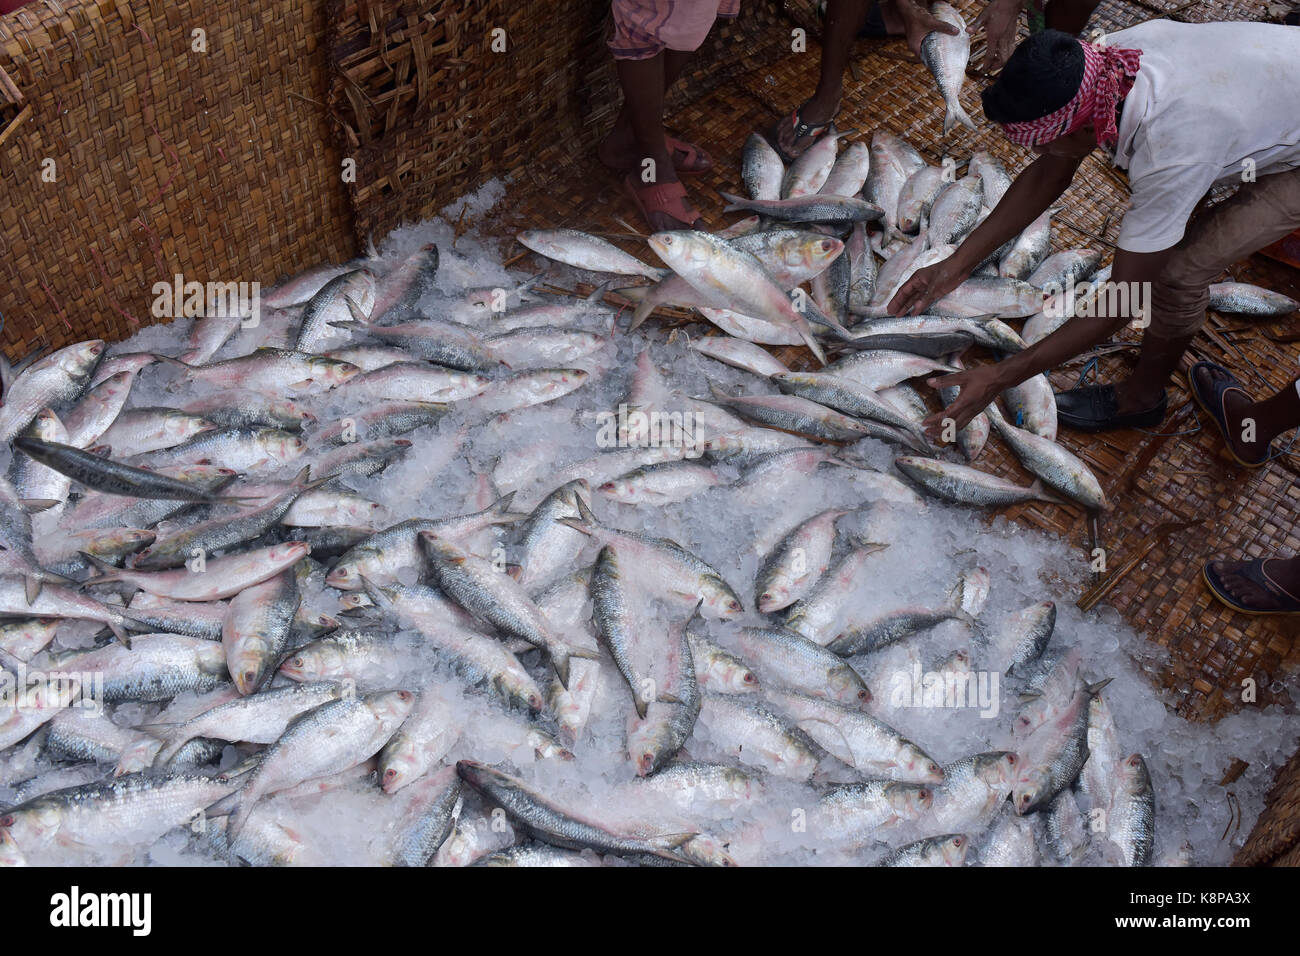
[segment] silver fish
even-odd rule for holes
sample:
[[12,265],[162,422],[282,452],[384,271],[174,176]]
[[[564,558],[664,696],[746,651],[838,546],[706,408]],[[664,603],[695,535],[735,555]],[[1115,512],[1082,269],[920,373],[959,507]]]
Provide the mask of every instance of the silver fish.
[[1300,302],[1280,293],[1247,283],[1233,282],[1211,283],[1209,288],[1210,298],[1209,308],[1219,312],[1266,317],[1278,317],[1293,314],[1300,306]]
[[781,198],[781,186],[785,173],[784,165],[779,156],[764,136],[753,132],[747,140],[743,149],[741,167],[742,180],[751,197],[756,200],[777,200]]
[[585,270],[623,275],[639,275],[656,281],[664,277],[664,270],[652,267],[624,252],[604,239],[571,229],[531,230],[520,233],[517,238],[521,245],[548,258]]

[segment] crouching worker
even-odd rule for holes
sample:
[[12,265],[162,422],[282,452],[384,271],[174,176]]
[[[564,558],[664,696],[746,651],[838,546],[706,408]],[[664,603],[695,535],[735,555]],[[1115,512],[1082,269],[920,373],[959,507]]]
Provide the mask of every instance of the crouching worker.
[[701,221],[700,214],[691,203],[678,175],[699,175],[712,167],[711,157],[698,146],[667,136],[662,125],[665,93],[682,72],[691,55],[704,42],[716,17],[733,18],[739,13],[740,0],[693,0],[684,3],[671,0],[612,0],[613,29],[609,42],[625,100],[612,131],[598,147],[598,157],[605,165],[622,174],[624,189],[636,204],[653,232],[691,228]]
[[[1146,303],[1140,314],[1121,306],[1119,314],[1073,318],[1040,342],[1005,360],[935,380],[938,385],[962,387],[958,400],[926,423],[937,434],[945,417],[962,426],[1006,389],[1063,363],[1108,339],[1130,321],[1146,326],[1136,367],[1125,381],[1077,388],[1057,395],[1059,419],[1064,425],[1087,431],[1158,426],[1167,412],[1165,385],[1206,318],[1209,286],[1227,267],[1300,227],[1300,116],[1293,93],[1300,88],[1300,30],[1281,25],[1249,23],[1182,24],[1157,19],[1089,43],[1055,31],[1041,32],[1019,45],[998,80],[983,93],[984,112],[1012,142],[1032,148],[1039,156],[1020,174],[991,214],[948,259],[916,272],[890,302],[891,314],[917,314],[965,280],[985,259],[1049,208],[1069,185],[1081,162],[1096,147],[1128,174],[1133,199],[1121,225],[1110,281],[1123,295],[1097,295],[1097,301]],[[1228,369],[1202,361],[1189,372],[1189,387],[1217,424],[1229,449],[1245,465],[1261,465],[1268,461],[1272,439],[1300,424],[1300,385],[1292,384],[1272,397],[1252,397]],[[1211,561],[1204,573],[1217,598],[1250,613],[1300,613],[1300,559]],[[1235,195],[1188,222],[1203,197],[1215,184],[1241,184]]]

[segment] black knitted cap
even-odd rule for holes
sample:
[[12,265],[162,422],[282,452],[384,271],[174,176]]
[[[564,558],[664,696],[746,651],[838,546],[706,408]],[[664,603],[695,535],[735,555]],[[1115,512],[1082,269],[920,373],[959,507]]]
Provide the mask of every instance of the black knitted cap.
[[1026,122],[1041,118],[1065,106],[1077,94],[1084,72],[1084,55],[1079,41],[1072,35],[1057,30],[1044,30],[1028,38],[1016,48],[994,83],[981,93],[984,114],[989,121],[999,123]]

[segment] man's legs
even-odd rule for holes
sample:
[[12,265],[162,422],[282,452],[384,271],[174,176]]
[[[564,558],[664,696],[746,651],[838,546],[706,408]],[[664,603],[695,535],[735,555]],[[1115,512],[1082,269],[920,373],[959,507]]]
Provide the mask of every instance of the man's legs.
[[[834,119],[843,91],[843,76],[848,64],[853,45],[865,22],[871,0],[828,0],[822,31],[820,74],[818,85],[812,97],[800,109],[801,120],[808,125],[820,125]],[[790,155],[797,149],[793,126],[786,119],[779,125],[778,146]],[[811,141],[806,139],[798,142],[798,147],[806,148]]]
[[1138,366],[1128,379],[1115,386],[1119,414],[1137,413],[1156,405],[1187,346],[1204,325],[1209,299],[1209,286],[1227,267],[1300,227],[1300,169],[1262,177],[1256,182],[1243,184],[1236,194],[1191,222],[1150,296],[1151,324],[1144,337]]
[[[692,54],[684,51],[665,50],[648,60],[616,60],[616,66],[624,94],[624,101],[613,128],[601,147],[602,157],[612,165],[638,168],[640,160],[649,154],[640,151],[639,142],[635,133],[633,117],[634,110],[639,114],[654,107],[653,98],[648,102],[641,102],[640,87],[643,82],[653,85],[656,77],[660,78],[662,93],[666,93],[683,71]],[[623,64],[658,63],[653,69],[647,69],[644,77],[633,67],[631,76],[625,78]],[[659,96],[658,111],[661,132],[663,95]],[[639,90],[635,95],[630,91],[631,87]]]

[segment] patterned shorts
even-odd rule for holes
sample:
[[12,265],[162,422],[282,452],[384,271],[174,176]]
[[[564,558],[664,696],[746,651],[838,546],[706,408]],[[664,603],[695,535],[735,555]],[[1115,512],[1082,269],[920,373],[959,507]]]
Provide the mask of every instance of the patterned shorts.
[[703,43],[716,17],[733,18],[739,14],[740,0],[612,0],[613,30],[608,42],[614,57],[618,59],[648,59],[667,49],[678,51],[694,51]]

